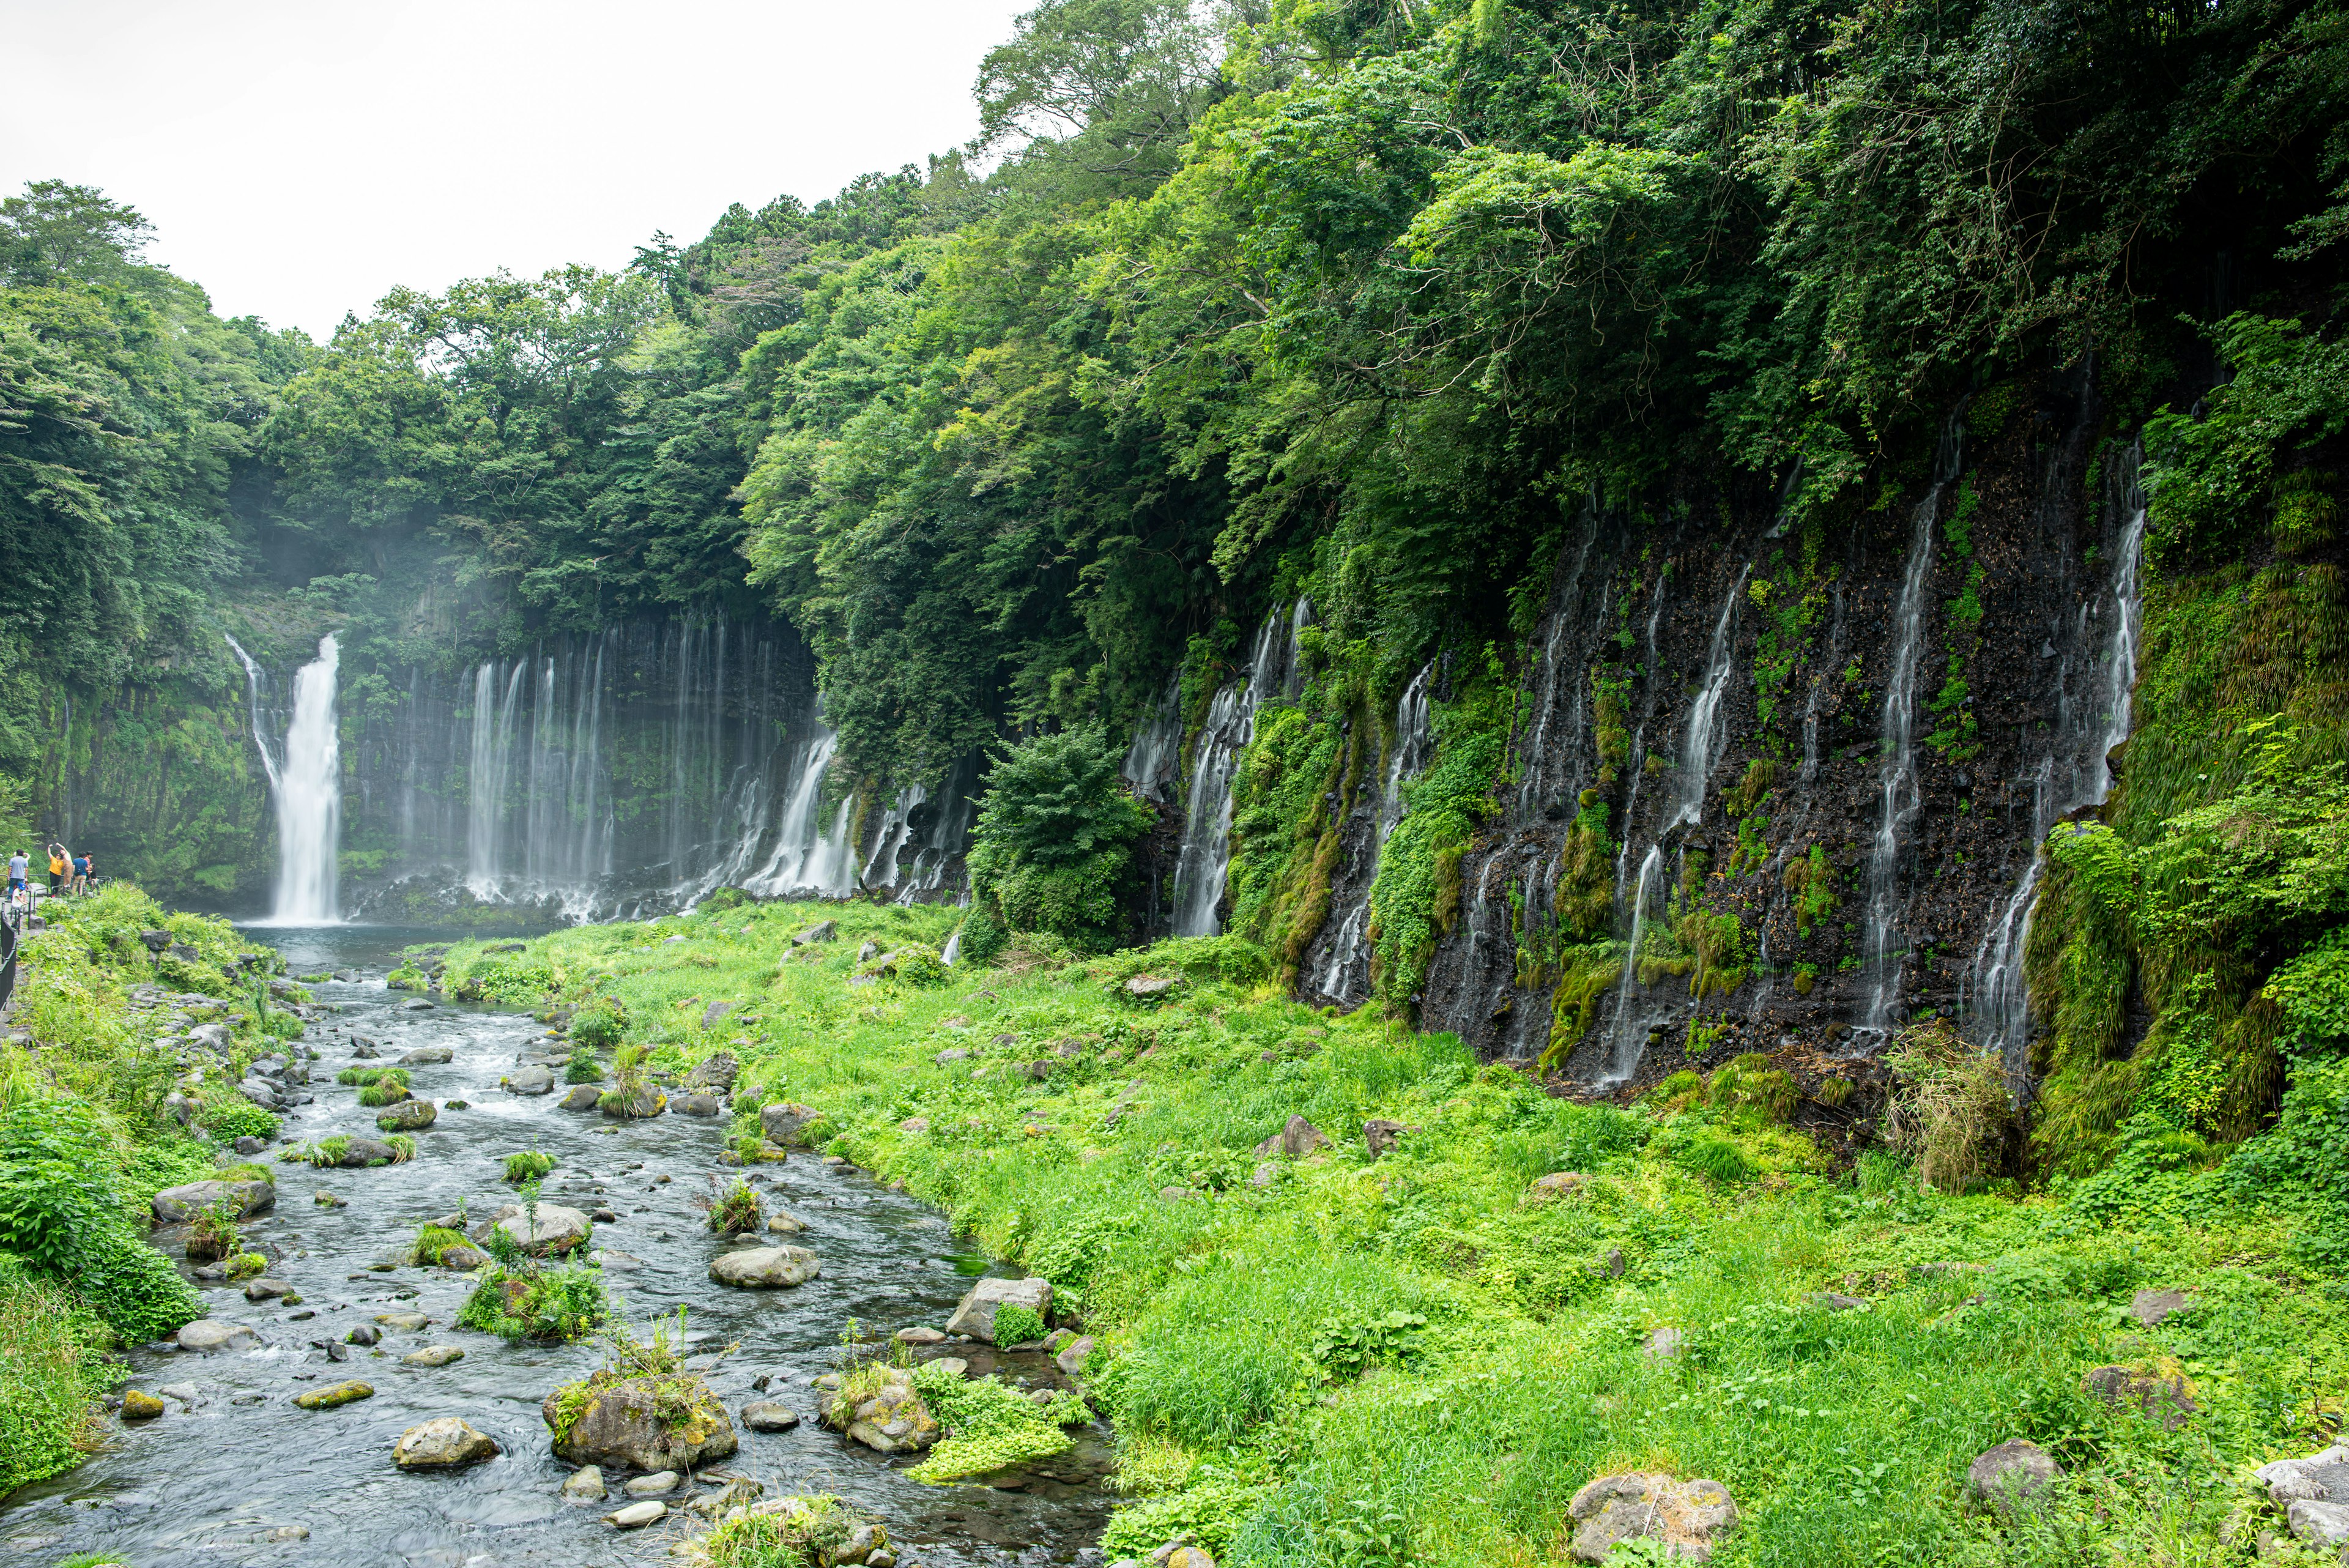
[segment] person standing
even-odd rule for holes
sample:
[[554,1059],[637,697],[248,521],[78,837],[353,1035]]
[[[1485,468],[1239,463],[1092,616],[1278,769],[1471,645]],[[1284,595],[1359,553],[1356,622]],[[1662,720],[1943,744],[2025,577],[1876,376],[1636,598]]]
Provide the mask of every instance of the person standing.
[[48,846],[49,893],[52,897],[64,895],[69,886],[70,864],[63,845],[53,842]]
[[90,880],[94,857],[86,852],[73,858],[73,878],[72,890],[77,895],[87,895],[90,890]]
[[9,888],[12,896],[23,892],[27,887],[30,862],[28,853],[21,848],[10,856],[8,864],[9,869]]

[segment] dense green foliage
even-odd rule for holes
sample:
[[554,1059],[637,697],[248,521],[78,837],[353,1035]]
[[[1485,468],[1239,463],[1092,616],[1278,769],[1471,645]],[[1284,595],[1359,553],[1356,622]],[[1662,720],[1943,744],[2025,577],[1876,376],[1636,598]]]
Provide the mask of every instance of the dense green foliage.
[[1045,932],[1090,949],[1113,945],[1121,935],[1129,899],[1133,843],[1149,827],[1149,814],[1124,790],[1118,774],[1123,750],[1097,732],[1077,729],[1034,737],[999,756],[988,777],[988,792],[977,820],[969,862],[973,897],[993,922],[1010,931]]

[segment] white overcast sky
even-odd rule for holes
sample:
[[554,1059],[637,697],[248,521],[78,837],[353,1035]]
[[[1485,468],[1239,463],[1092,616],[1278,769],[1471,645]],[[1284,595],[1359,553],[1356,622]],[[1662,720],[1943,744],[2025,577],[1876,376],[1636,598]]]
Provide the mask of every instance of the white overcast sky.
[[616,268],[656,230],[696,239],[731,201],[755,207],[781,192],[820,200],[864,171],[894,169],[967,141],[978,125],[970,88],[981,59],[1034,0],[730,0],[660,5],[595,0],[0,0],[0,194],[48,176],[97,186],[145,213],[160,232],[150,256],[206,287],[222,316],[254,314],[326,337],[347,310],[365,310],[396,283],[432,289],[502,266],[528,275],[573,260]]

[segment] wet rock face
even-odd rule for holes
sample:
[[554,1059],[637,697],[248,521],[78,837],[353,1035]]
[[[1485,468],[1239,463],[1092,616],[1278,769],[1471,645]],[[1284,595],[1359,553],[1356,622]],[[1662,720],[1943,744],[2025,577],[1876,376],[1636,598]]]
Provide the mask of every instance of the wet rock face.
[[455,1469],[493,1457],[501,1451],[496,1442],[459,1417],[446,1416],[404,1430],[395,1444],[394,1461],[402,1469]]
[[[2084,483],[2103,406],[2086,387],[2059,377],[1945,446],[1940,484],[1921,470],[1889,506],[1785,529],[1775,493],[1712,494],[1676,519],[1588,514],[1568,533],[1543,617],[1522,649],[1524,679],[1512,735],[1515,781],[1459,863],[1459,888],[1420,997],[1423,1025],[1456,1032],[1486,1056],[1532,1060],[1557,1044],[1551,1065],[1586,1085],[1661,1077],[1694,1022],[1714,1031],[1707,1059],[1799,1043],[1857,1053],[1928,1007],[1948,1014],[1981,1002],[1987,952],[2054,818],[2106,789],[2105,745],[2087,717],[2116,618],[2116,564],[2137,503],[2112,461],[2094,495]],[[1576,967],[1575,948],[1629,938],[1644,867],[1650,956],[1667,960],[1626,988]],[[1708,973],[1670,901],[1684,888],[1737,932]],[[1344,817],[1344,864],[1371,864],[1372,769]],[[1341,874],[1326,929],[1300,970],[1309,981],[1351,897]],[[1907,701],[1906,742],[1887,760],[1888,710],[1895,694]],[[1884,919],[1869,915],[1877,871],[1882,870]],[[1980,618],[1952,618],[1970,594]]]
[[997,1309],[1007,1303],[1020,1305],[1044,1318],[1049,1313],[1053,1293],[1050,1282],[1041,1278],[1012,1279],[988,1278],[979,1280],[967,1294],[946,1326],[946,1333],[987,1340],[994,1338]]
[[157,1221],[180,1224],[192,1220],[217,1201],[227,1200],[235,1205],[235,1217],[241,1219],[274,1210],[276,1193],[272,1182],[250,1180],[204,1180],[160,1190],[151,1200],[151,1210]]
[[574,1420],[564,1426],[564,1402],[580,1386],[559,1389],[546,1398],[541,1413],[554,1435],[554,1453],[571,1463],[647,1473],[689,1469],[736,1452],[740,1441],[723,1404],[698,1382],[641,1378],[616,1381],[587,1391]]

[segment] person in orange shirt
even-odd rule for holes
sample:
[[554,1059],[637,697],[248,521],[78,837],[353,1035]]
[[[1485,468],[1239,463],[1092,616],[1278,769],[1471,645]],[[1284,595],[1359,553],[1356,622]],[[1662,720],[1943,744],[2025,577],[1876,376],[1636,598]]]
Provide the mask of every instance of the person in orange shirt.
[[53,842],[48,847],[49,893],[53,896],[62,896],[69,887],[70,866],[69,859],[63,846]]

